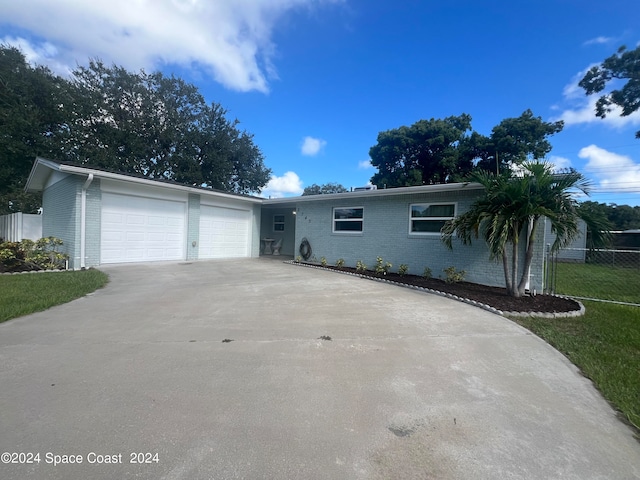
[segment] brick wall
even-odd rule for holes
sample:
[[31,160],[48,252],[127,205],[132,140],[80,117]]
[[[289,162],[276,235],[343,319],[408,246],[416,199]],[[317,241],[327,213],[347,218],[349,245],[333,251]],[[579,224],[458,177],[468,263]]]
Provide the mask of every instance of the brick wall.
[[43,193],[43,237],[53,236],[63,240],[61,251],[69,255],[69,268],[79,268],[80,252],[80,193],[83,182],[82,178],[74,176],[68,176],[45,189]]
[[[467,272],[466,280],[487,285],[504,286],[504,275],[502,263],[490,260],[487,245],[480,239],[466,247],[454,239],[453,250],[449,250],[442,242],[439,234],[425,236],[409,235],[409,206],[413,203],[457,203],[457,214],[465,213],[476,198],[478,191],[458,192],[438,192],[426,194],[363,197],[352,199],[323,201],[320,197],[313,202],[300,202],[297,207],[295,245],[297,257],[299,244],[304,236],[309,240],[316,260],[324,256],[331,265],[339,258],[343,258],[347,266],[354,266],[359,259],[372,269],[375,265],[377,255],[392,263],[395,272],[400,264],[408,264],[410,273],[421,275],[426,267],[430,268],[434,277],[445,277],[443,269],[451,266]],[[363,231],[359,233],[332,233],[333,207],[363,207]],[[537,291],[543,290],[536,283],[542,280],[542,252],[535,257],[533,272]],[[542,244],[544,232],[539,229],[538,236],[542,235],[538,247]],[[523,263],[524,251],[519,256]]]
[[86,225],[85,263],[86,267],[98,266],[100,262],[101,219],[101,198],[100,179],[94,179],[87,190],[86,195],[86,208],[85,215]]

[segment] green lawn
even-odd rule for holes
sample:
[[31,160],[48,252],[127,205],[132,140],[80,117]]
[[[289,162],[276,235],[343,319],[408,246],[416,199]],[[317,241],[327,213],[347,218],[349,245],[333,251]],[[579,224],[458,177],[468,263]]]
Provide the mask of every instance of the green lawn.
[[105,285],[108,281],[108,276],[97,270],[90,269],[82,271],[54,272],[14,275],[0,275],[0,323],[13,318],[48,309],[53,306],[65,303],[88,294]]
[[594,264],[574,263],[564,263],[558,262],[556,278],[556,293],[560,294],[640,304],[640,268],[627,268]]
[[582,317],[553,319],[541,318],[514,318],[513,320],[527,328],[563,353],[579,368],[585,376],[591,379],[606,399],[619,409],[627,420],[637,428],[640,428],[640,307],[585,301],[586,314]]

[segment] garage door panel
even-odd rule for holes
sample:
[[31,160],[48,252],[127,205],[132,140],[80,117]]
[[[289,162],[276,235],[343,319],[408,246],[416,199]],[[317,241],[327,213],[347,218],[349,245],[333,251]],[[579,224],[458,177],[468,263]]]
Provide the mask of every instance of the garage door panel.
[[201,206],[200,219],[200,239],[199,258],[219,258],[248,257],[250,250],[250,230],[251,212],[246,210],[207,206]]
[[102,200],[101,255],[101,263],[110,263],[133,262],[156,260],[177,260],[184,259],[185,231],[185,202],[163,200],[108,193],[103,193]]

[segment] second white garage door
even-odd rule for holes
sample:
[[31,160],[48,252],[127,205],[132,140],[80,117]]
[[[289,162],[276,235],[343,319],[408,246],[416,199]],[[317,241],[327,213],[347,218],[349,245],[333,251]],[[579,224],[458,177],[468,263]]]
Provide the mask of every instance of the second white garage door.
[[248,257],[250,253],[250,231],[251,211],[201,205],[200,212],[199,234],[200,238],[198,258],[221,258]]
[[186,204],[182,202],[108,193],[102,193],[101,227],[101,263],[115,263],[166,260],[179,260],[185,258],[185,218]]

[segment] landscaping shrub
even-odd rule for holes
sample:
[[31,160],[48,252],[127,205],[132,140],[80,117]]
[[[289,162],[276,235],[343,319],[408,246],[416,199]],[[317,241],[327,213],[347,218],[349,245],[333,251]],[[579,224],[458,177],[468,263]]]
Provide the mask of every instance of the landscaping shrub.
[[58,248],[63,245],[63,241],[54,237],[44,237],[35,242],[31,240],[26,239],[19,242],[8,242],[0,243],[0,272],[14,272],[40,270],[64,269],[68,255],[58,251]]

